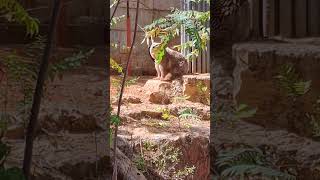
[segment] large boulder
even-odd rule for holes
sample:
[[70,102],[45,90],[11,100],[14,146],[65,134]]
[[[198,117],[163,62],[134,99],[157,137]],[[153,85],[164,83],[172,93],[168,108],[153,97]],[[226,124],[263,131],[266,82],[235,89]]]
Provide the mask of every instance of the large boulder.
[[187,75],[183,76],[183,94],[190,97],[189,98],[188,100],[194,102],[198,102],[206,104],[209,104],[210,94],[210,74],[201,74],[197,75]]
[[149,96],[149,102],[157,104],[168,104],[172,103],[169,100],[175,97],[184,95],[189,97],[189,101],[202,103],[205,104],[209,104],[210,94],[210,74],[198,74],[196,75],[185,75],[180,79],[173,80],[172,82],[168,82],[156,80],[148,80],[144,86],[144,90]]
[[149,100],[151,103],[158,104],[166,105],[171,103],[170,97],[165,93],[163,92],[152,92],[149,96]]
[[159,80],[154,80],[152,79],[147,81],[143,88],[148,96],[149,96],[149,100],[151,103],[158,104],[170,104],[170,97],[172,93],[171,91],[171,87],[172,87],[170,82],[161,81]]
[[170,94],[171,87],[171,83],[169,82],[157,80],[152,79],[148,80],[145,84],[144,87],[143,87],[146,93],[149,94],[153,93],[154,92],[162,92]]

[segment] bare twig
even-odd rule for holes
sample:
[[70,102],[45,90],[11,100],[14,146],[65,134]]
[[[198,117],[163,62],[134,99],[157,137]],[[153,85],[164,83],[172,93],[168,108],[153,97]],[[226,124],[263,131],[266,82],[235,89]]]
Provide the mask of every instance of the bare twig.
[[[119,100],[118,102],[117,117],[120,117],[121,105],[122,98],[124,90],[127,74],[133,48],[132,47],[134,46],[136,38],[137,31],[137,27],[139,14],[139,5],[140,0],[137,0],[136,15],[135,19],[135,23],[134,34],[132,44],[129,53],[126,65],[126,68],[124,72],[124,78],[123,76],[121,87]],[[114,163],[113,176],[113,180],[117,180],[117,160],[116,156],[117,146],[117,137],[118,129],[118,125],[117,123],[115,127],[114,142]]]
[[114,10],[111,16],[110,20],[112,20],[115,14],[115,13],[117,10],[121,0],[118,0]]

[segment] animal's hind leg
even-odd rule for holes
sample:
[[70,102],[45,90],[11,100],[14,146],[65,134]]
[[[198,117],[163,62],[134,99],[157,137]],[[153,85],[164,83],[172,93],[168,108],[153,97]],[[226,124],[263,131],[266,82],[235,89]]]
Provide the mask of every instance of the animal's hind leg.
[[172,79],[172,75],[173,74],[169,73],[164,77],[165,78],[161,80],[165,81],[171,81]]

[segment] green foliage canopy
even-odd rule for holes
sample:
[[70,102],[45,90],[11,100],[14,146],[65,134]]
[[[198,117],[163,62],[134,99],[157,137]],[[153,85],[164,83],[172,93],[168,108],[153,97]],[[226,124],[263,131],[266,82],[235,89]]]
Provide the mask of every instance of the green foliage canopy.
[[156,20],[152,23],[144,27],[143,29],[145,32],[145,37],[142,43],[146,40],[149,44],[149,39],[160,38],[161,42],[160,46],[156,50],[156,62],[160,63],[165,53],[165,49],[171,40],[178,36],[179,36],[181,29],[185,29],[186,34],[190,37],[191,40],[187,42],[180,45],[175,46],[178,50],[193,47],[193,50],[187,55],[187,59],[191,59],[198,56],[200,51],[205,50],[206,46],[209,39],[209,29],[206,25],[210,18],[210,11],[204,12],[197,11],[193,10],[184,10],[172,9],[172,13],[162,18]]

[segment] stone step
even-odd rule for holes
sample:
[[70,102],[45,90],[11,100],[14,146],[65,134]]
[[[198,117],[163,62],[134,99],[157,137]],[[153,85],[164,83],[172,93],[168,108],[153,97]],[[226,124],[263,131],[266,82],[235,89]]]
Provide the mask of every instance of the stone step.
[[[248,121],[272,127],[283,128],[300,134],[306,136],[312,136],[312,128],[310,124],[310,120],[305,114],[312,111],[312,106],[317,98],[320,87],[319,73],[320,65],[320,48],[311,41],[302,43],[300,39],[300,43],[286,43],[264,42],[252,42],[237,44],[233,45],[233,56],[236,66],[233,73],[234,79],[234,88],[233,92],[234,100],[238,103],[243,103],[258,108],[257,114],[253,117],[248,119]],[[312,80],[311,90],[306,94],[301,97],[295,102],[285,96],[287,95],[281,90],[275,77],[279,74],[281,66],[290,63],[294,64],[296,71],[304,81]]]
[[259,148],[264,147],[268,148],[268,153],[270,153],[269,151],[276,154],[281,159],[290,159],[292,164],[289,165],[297,169],[297,179],[318,180],[320,177],[319,171],[320,143],[319,141],[315,141],[308,138],[301,137],[293,133],[283,130],[272,130],[264,128],[260,126],[251,124],[244,121],[237,121],[232,124],[226,121],[218,123],[213,127],[214,135],[214,145],[217,151],[224,147],[238,147],[239,144],[244,145],[248,145],[252,147],[257,147]]

